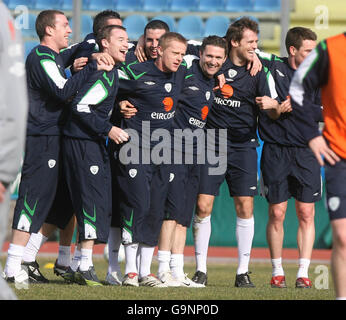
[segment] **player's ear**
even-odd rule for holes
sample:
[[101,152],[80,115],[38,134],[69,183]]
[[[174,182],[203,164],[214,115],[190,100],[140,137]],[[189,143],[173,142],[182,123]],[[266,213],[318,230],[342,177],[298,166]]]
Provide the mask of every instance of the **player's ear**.
[[161,56],[163,55],[163,48],[159,45],[157,48],[158,55]]
[[294,46],[290,46],[289,49],[289,54],[293,56],[295,56],[297,51],[297,50]]
[[107,39],[102,39],[101,42],[103,48],[108,48],[109,47],[109,43]]

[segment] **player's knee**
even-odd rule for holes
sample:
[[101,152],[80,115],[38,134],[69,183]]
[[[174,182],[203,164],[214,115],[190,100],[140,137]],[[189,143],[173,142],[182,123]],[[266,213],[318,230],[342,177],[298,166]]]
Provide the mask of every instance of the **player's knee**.
[[305,208],[300,208],[297,214],[299,221],[300,224],[313,224],[314,222],[314,211],[313,207],[307,207]]
[[346,234],[345,230],[334,228],[333,233],[333,246],[337,247],[336,248],[344,250],[344,251],[346,255]]
[[212,203],[205,201],[198,201],[196,208],[196,213],[199,218],[204,218],[210,216],[212,211]]
[[269,215],[270,221],[278,223],[283,223],[284,219],[285,219],[285,215],[286,211],[282,208],[278,206],[271,206],[269,210]]

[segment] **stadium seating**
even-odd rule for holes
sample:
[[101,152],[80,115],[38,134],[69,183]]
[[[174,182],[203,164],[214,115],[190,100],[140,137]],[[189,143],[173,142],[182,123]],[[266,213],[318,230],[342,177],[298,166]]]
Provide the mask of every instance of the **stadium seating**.
[[56,0],[35,0],[35,3],[34,8],[37,10],[44,10],[53,9],[57,9],[61,10],[62,8],[62,1]]
[[166,11],[168,10],[168,5],[166,0],[143,0],[143,11],[149,12]]
[[22,36],[24,39],[37,38],[37,32],[36,34],[35,24],[37,16],[32,13],[27,14],[29,15],[21,15],[17,16],[15,20],[16,26],[20,27],[21,32]]
[[124,27],[127,29],[128,36],[130,40],[138,40],[139,37],[143,34],[145,26],[146,26],[147,22],[148,22],[146,17],[142,15],[130,15],[125,18],[123,22]]
[[155,16],[152,20],[161,20],[167,23],[170,29],[170,31],[175,32],[176,30],[176,23],[174,18],[172,17],[174,16],[164,15],[157,15],[159,16]]
[[217,35],[222,37],[226,34],[228,27],[230,23],[230,19],[228,17],[224,16],[212,16],[207,20],[205,24],[204,37],[211,35]]
[[254,0],[254,11],[261,12],[267,12],[280,11],[280,0]]
[[201,18],[201,17],[194,15],[186,15],[181,18],[178,23],[177,32],[182,34],[185,37],[190,40],[200,40],[203,36],[204,29],[203,22]]
[[238,12],[254,11],[253,10],[253,0],[226,0],[225,5],[225,10],[233,12],[233,11]]
[[94,11],[99,11],[108,10],[106,9],[114,10],[116,5],[116,0],[89,0],[88,7],[87,5],[87,10]]
[[197,10],[200,11],[205,11],[209,12],[218,11],[223,11],[224,9],[224,0],[212,0],[214,1],[208,0],[200,0],[198,4]]
[[24,42],[24,57],[26,58],[32,49],[39,44],[38,40],[29,40]]
[[17,6],[22,5],[26,6],[30,9],[34,9],[35,4],[34,0],[7,0],[7,4],[5,1],[5,3],[9,9],[14,10]]
[[175,11],[179,11],[177,12],[184,11],[197,11],[198,3],[198,1],[196,0],[172,0],[170,5],[169,10],[174,12]]
[[[82,14],[81,17],[81,26],[80,31],[81,29],[81,34],[82,38],[83,38],[87,35],[92,32],[93,28],[93,20],[90,15]],[[70,20],[70,26],[73,31],[73,24],[74,22],[72,17]]]
[[62,0],[62,4],[61,7],[63,11],[69,11],[73,10],[73,0]]
[[141,0],[117,0],[116,3],[116,10],[119,11],[137,11],[141,10]]

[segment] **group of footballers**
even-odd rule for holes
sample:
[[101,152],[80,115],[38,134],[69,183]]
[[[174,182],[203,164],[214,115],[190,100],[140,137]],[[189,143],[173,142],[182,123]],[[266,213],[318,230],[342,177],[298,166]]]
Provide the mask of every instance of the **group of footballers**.
[[[320,164],[307,144],[308,138],[296,124],[304,121],[292,111],[289,89],[296,70],[316,45],[317,35],[308,28],[296,27],[289,30],[286,37],[287,59],[258,51],[258,23],[246,17],[239,18],[229,26],[225,37],[209,36],[199,44],[188,42],[182,35],[169,31],[167,24],[159,20],[150,21],[138,43],[130,43],[118,13],[107,9],[94,18],[93,32],[81,43],[68,47],[68,37],[71,31],[66,17],[62,11],[46,10],[39,14],[35,25],[41,44],[32,50],[26,61],[29,109],[26,145],[19,195],[14,213],[12,236],[4,273],[6,281],[49,282],[40,272],[36,259],[39,249],[57,227],[60,231],[59,253],[53,272],[69,281],[92,286],[101,285],[93,266],[92,255],[94,243],[109,243],[109,265],[105,283],[113,285],[161,287],[204,287],[207,283],[207,254],[211,230],[210,218],[215,198],[225,178],[237,213],[236,234],[238,246],[238,266],[235,279],[235,287],[254,287],[249,275],[249,264],[254,231],[254,197],[257,193],[257,131],[264,143],[261,160],[261,193],[269,203],[267,237],[273,269],[270,285],[275,288],[286,288],[285,274],[282,265],[283,225],[289,197],[295,197],[299,225],[297,235],[299,266],[295,287],[312,288],[308,272],[315,237],[314,216],[314,203],[321,199]],[[192,221],[197,271],[190,280],[184,272],[184,249],[187,229]],[[314,128],[323,120],[319,89],[309,89],[304,97],[312,102],[309,111]],[[224,170],[217,172],[217,164],[207,156],[214,151],[225,162]],[[118,262],[118,253],[121,242],[125,251],[125,271],[123,277]],[[157,276],[151,273],[151,264],[156,245],[159,265]],[[70,246],[76,223],[78,232],[77,244],[71,261]],[[174,145],[172,137],[190,131],[192,140],[183,135],[180,145]],[[64,72],[70,66],[73,75],[68,78]],[[205,136],[210,133],[214,136],[211,144]],[[182,161],[176,162],[177,153]]]

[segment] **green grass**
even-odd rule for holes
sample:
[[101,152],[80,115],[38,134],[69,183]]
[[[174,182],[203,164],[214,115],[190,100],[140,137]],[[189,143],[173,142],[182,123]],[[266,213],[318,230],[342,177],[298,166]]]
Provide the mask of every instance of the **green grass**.
[[[276,289],[270,288],[271,268],[270,263],[263,263],[251,262],[251,279],[256,286],[256,288],[247,289],[234,287],[234,280],[236,268],[236,263],[224,264],[208,263],[208,287],[199,289],[187,288],[138,288],[107,286],[97,287],[89,287],[66,283],[63,279],[54,275],[53,270],[44,268],[45,264],[50,263],[54,263],[55,258],[40,257],[38,261],[41,267],[41,272],[50,280],[50,284],[30,284],[28,290],[23,289],[19,290],[13,287],[19,299],[24,300],[144,300],[328,300],[335,299],[332,283],[330,268],[328,264],[329,274],[329,289],[295,289],[295,278],[297,270],[297,265],[293,263],[288,263],[284,265],[286,275],[287,289]],[[104,280],[107,272],[107,262],[102,258],[94,258],[94,263],[97,274],[100,280]],[[309,275],[314,285],[314,283],[319,274],[315,273],[316,264],[311,264]],[[191,278],[194,272],[194,264],[190,263],[185,263],[185,270]],[[154,273],[157,271],[157,264],[155,260],[152,269]],[[2,265],[5,263],[5,258],[0,258]]]

